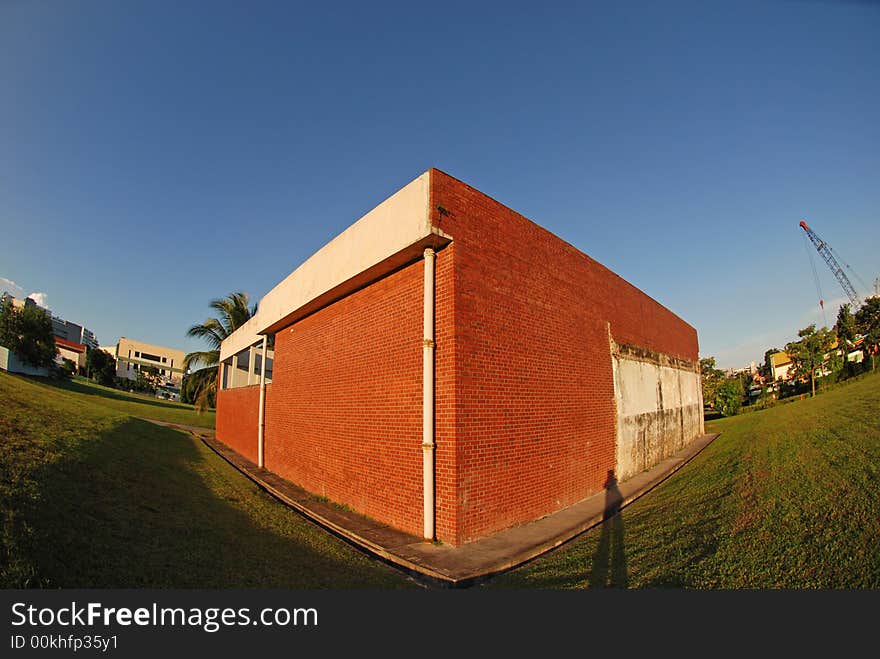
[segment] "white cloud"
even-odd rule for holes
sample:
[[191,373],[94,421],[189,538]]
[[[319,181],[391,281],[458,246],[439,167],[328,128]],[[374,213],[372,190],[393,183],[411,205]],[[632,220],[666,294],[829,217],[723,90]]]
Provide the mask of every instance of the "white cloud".
[[38,305],[42,307],[47,307],[47,299],[48,295],[44,292],[32,292],[27,297],[31,298]]
[[13,281],[4,277],[0,277],[0,293],[5,291],[18,298],[22,296],[24,291],[23,288]]

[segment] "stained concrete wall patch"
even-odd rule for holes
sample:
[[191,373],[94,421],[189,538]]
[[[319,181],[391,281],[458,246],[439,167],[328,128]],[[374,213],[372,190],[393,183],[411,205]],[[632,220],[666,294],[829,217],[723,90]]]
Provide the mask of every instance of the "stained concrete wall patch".
[[684,447],[703,433],[703,422],[699,368],[691,362],[637,347],[617,344],[612,341],[612,356],[615,398],[617,411],[616,452],[617,478],[622,480],[646,470]]

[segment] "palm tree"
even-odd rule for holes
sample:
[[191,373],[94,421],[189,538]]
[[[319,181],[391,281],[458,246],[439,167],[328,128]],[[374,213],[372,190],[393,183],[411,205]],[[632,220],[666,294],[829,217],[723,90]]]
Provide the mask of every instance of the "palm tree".
[[185,356],[183,367],[185,371],[201,366],[198,370],[194,370],[187,378],[186,388],[193,393],[197,409],[204,410],[215,400],[218,369],[220,358],[220,346],[222,341],[256,314],[257,304],[249,305],[249,294],[238,291],[230,294],[224,298],[212,300],[209,306],[217,312],[217,317],[209,318],[202,323],[191,326],[187,332],[187,336],[204,339],[209,344],[210,350],[190,352]]

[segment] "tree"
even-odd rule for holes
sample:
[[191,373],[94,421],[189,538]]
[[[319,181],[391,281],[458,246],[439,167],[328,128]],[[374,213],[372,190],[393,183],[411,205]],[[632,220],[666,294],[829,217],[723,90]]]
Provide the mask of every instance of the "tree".
[[71,360],[63,357],[61,365],[53,369],[53,375],[60,379],[69,380],[76,372],[76,364]]
[[815,382],[816,372],[825,361],[826,353],[830,350],[835,338],[834,333],[824,327],[817,330],[814,323],[798,332],[799,341],[791,342],[786,345],[786,351],[794,363],[795,372],[803,377],[809,376],[811,384],[811,396],[815,396]]
[[771,359],[772,355],[783,351],[777,348],[772,348],[765,351],[763,363],[759,368],[759,372],[767,382],[772,382],[773,380],[772,360]]
[[41,308],[28,305],[16,310],[11,301],[7,299],[0,309],[0,343],[25,362],[36,368],[52,366],[57,353],[50,316]]
[[135,385],[135,390],[146,393],[155,394],[161,380],[158,368],[153,366],[142,366],[137,371],[137,375]]
[[116,385],[116,361],[113,356],[103,350],[90,348],[87,352],[86,357],[86,369],[87,375],[102,385],[112,387]]
[[769,382],[773,380],[773,370],[770,363],[770,355],[779,352],[783,352],[778,348],[771,348],[764,353],[764,359],[758,366],[758,373],[765,382]]
[[715,409],[719,411],[723,416],[732,416],[737,414],[740,410],[742,406],[743,391],[743,381],[739,378],[729,378],[720,383],[717,390],[715,401]]
[[836,323],[834,329],[845,355],[848,354],[851,347],[855,342],[856,336],[856,324],[855,319],[851,311],[851,304],[842,304],[839,310]]
[[843,304],[839,310],[836,322],[834,329],[837,335],[842,355],[841,362],[842,373],[843,377],[848,377],[854,375],[859,369],[855,363],[848,361],[847,357],[849,353],[853,348],[855,344],[857,332],[855,319],[852,313],[850,304]]
[[0,345],[11,349],[17,340],[18,332],[18,315],[9,298],[4,298],[0,307]]
[[866,299],[863,305],[855,314],[855,320],[856,330],[864,336],[864,346],[865,350],[871,357],[872,371],[876,369],[876,356],[880,350],[880,297],[875,296]]
[[224,298],[211,300],[209,306],[217,312],[217,317],[209,318],[201,324],[190,326],[186,336],[203,339],[208,343],[209,350],[191,352],[185,356],[183,367],[185,371],[193,370],[187,377],[188,394],[195,402],[197,408],[201,410],[214,405],[221,343],[230,335],[257,313],[257,303],[249,307],[249,296],[243,292],[234,292]]
[[718,389],[724,378],[724,373],[715,367],[715,357],[700,358],[701,382],[704,403],[708,404],[714,408]]
[[[198,393],[199,385],[199,377],[197,374],[201,371],[196,371],[196,374],[188,374],[183,376],[180,391],[180,402],[191,404],[195,404]],[[208,406],[212,406],[215,402],[213,398],[209,395]]]

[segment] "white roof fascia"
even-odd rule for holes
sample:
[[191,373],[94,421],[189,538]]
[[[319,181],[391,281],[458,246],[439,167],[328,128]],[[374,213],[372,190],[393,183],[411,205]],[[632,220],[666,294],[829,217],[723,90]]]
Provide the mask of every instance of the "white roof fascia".
[[369,270],[378,275],[380,271],[375,267],[424,241],[428,237],[439,236],[448,242],[448,237],[432,226],[429,212],[430,172],[425,172],[365,215],[310,257],[262,298],[259,303],[257,314],[223,341],[220,352],[221,361],[261,341],[267,330],[312,302],[336,289]]

